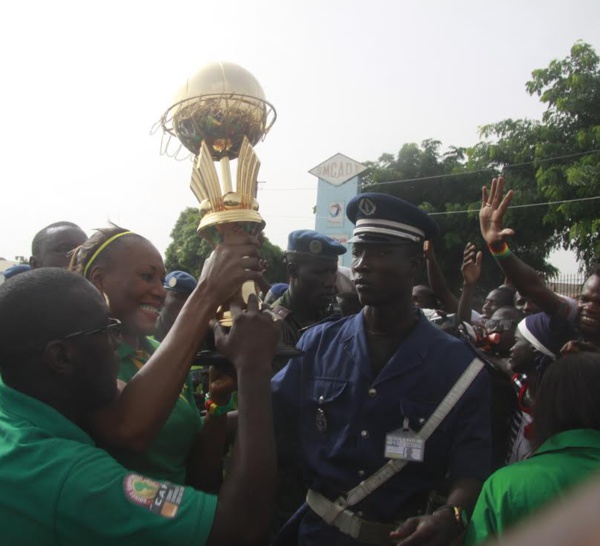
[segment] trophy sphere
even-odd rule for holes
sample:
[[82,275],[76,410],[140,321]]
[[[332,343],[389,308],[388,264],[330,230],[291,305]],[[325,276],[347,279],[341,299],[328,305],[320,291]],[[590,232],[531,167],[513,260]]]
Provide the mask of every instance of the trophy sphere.
[[201,217],[204,217],[205,215],[213,210],[212,205],[209,199],[204,199],[200,204],[199,208]]
[[242,204],[242,199],[241,195],[235,192],[228,192],[223,197],[223,203],[226,209],[229,208],[240,208]]
[[200,144],[204,140],[209,148],[213,160],[217,161],[225,157],[234,159],[238,157],[244,135],[254,147],[266,134],[275,120],[276,114],[274,109],[265,99],[264,91],[254,76],[241,66],[226,61],[207,65],[192,75],[176,95],[174,104],[168,109],[161,120],[164,130],[177,137],[183,145],[194,154],[198,154]]

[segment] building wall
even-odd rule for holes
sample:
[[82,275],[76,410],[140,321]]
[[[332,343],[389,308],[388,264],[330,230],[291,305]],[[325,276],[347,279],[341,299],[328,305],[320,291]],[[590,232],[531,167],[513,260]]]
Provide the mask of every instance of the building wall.
[[349,267],[351,262],[351,258],[349,248],[347,242],[351,237],[354,225],[346,218],[345,212],[348,201],[357,194],[360,186],[360,176],[356,176],[341,185],[337,186],[331,184],[319,178],[318,183],[316,215],[315,230],[328,236],[341,243],[348,249],[347,253],[341,256],[339,263],[341,265]]

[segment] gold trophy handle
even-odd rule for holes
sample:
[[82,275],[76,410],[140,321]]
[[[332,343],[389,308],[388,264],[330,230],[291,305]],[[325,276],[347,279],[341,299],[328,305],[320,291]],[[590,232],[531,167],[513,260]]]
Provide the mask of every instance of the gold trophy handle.
[[[247,233],[240,224],[236,222],[225,223],[218,226],[218,230],[222,237],[223,242],[229,244],[244,244],[247,239]],[[255,281],[245,281],[236,295],[231,300],[237,301],[246,305],[251,294],[258,296]],[[232,327],[232,317],[227,305],[220,307],[217,313],[217,317],[221,325],[225,327]]]

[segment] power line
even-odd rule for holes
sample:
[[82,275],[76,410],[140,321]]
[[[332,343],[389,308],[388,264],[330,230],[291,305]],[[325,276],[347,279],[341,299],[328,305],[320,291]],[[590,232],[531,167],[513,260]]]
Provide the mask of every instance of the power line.
[[[417,178],[392,181],[387,181],[374,183],[375,186],[393,184],[414,182],[424,180],[439,179],[464,176],[486,172],[496,171],[496,169],[490,167],[488,168],[471,171],[466,171],[462,173],[454,173],[430,176]],[[538,159],[531,161],[507,165],[503,168],[502,173],[504,170],[529,165],[542,163],[564,159],[589,155],[595,153],[600,152],[600,149],[595,149],[589,151],[542,159]]]
[[[541,206],[560,204],[578,202],[595,200],[600,199],[600,196],[594,196],[596,197],[579,198],[567,200],[554,201],[541,203],[535,203],[519,205],[509,206],[508,210]],[[479,212],[477,208],[469,210],[451,211],[435,212],[427,213],[431,216],[439,215],[458,214]]]
[[261,191],[290,191],[311,190],[315,190],[316,188],[317,187],[303,188],[271,188],[259,187],[258,189]]
[[[399,180],[378,182],[371,185],[375,186],[415,182],[425,180],[441,179],[461,177],[480,173],[498,171],[495,168],[489,167],[487,168],[457,173],[450,173],[416,178]],[[503,167],[502,172],[506,170],[533,164],[536,164],[589,155],[600,152],[600,149],[589,150],[589,151],[563,155],[546,158],[525,162],[507,165]],[[303,191],[314,190],[316,187],[280,188],[272,188],[258,187],[262,191]]]
[[[596,200],[600,199],[600,196],[594,196],[596,197],[579,198],[567,200],[562,200],[539,203],[535,203],[519,205],[511,205],[508,210],[542,206],[562,204]],[[330,218],[327,216],[305,215],[298,216],[280,215],[269,215],[268,218],[304,219],[310,218],[321,219]],[[460,214],[475,213],[480,210],[477,208],[468,210],[433,212],[427,214],[431,216],[441,215]]]

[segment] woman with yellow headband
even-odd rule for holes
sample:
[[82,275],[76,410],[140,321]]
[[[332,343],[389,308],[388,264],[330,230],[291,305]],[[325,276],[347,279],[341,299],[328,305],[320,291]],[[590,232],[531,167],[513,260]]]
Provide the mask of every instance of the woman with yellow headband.
[[240,245],[220,245],[207,262],[198,285],[181,311],[172,329],[160,345],[148,337],[154,334],[157,317],[165,298],[163,260],[157,250],[146,238],[121,228],[114,227],[98,231],[77,250],[72,268],[85,276],[105,297],[113,317],[121,321],[122,339],[118,352],[120,359],[119,394],[109,409],[97,411],[88,426],[92,435],[126,467],[152,477],[178,483],[186,483],[207,490],[217,487],[226,431],[226,411],[231,392],[211,392],[214,409],[202,424],[188,377],[189,368],[219,306],[229,300],[246,280],[256,280],[261,277],[256,238],[250,236]]

